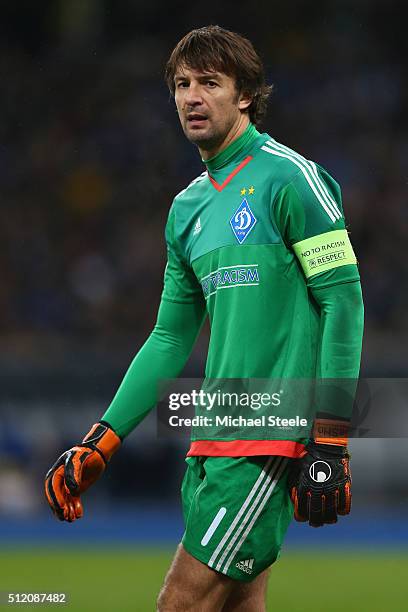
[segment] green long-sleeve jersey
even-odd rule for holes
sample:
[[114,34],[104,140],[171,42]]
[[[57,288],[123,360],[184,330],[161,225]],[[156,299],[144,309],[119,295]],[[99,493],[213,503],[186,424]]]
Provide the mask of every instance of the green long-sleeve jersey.
[[[103,418],[125,435],[155,403],[155,395],[151,389],[152,381],[176,376],[184,365],[205,315],[209,316],[211,331],[205,377],[213,379],[298,379],[358,377],[362,332],[362,303],[358,269],[346,229],[339,185],[325,170],[250,125],[242,136],[215,157],[205,162],[207,169],[174,199],[166,227],[168,256],[158,325],[134,361],[116,397]],[[239,455],[278,454],[297,456],[304,449],[300,441],[286,440],[284,434],[276,435],[242,432],[226,439],[207,439],[201,434],[194,434],[189,454],[204,455]],[[134,393],[133,414],[129,397],[130,389]],[[143,377],[149,367],[154,371]],[[166,328],[169,317],[174,321]],[[143,384],[151,387],[143,392]]]

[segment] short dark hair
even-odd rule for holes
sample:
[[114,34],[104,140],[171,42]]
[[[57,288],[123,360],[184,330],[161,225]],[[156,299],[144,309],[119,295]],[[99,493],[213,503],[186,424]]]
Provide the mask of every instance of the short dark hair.
[[189,68],[203,72],[221,72],[235,79],[238,93],[245,93],[252,97],[252,101],[247,110],[252,123],[258,126],[266,112],[267,102],[273,87],[266,84],[262,61],[249,40],[238,34],[215,25],[211,25],[190,31],[181,39],[172,52],[165,69],[165,79],[171,93],[174,97],[175,89],[174,77],[178,68],[183,65]]

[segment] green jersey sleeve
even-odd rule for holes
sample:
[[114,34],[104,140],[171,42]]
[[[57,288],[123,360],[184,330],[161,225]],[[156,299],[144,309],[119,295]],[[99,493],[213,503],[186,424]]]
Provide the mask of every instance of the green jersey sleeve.
[[157,322],[152,332],[133,360],[117,392],[103,418],[116,432],[121,437],[127,436],[144,418],[156,404],[158,400],[158,388],[160,380],[175,378],[179,376],[189,356],[205,317],[204,305],[200,303],[183,304],[162,300],[159,310]]
[[[287,247],[292,250],[298,259],[311,294],[320,309],[320,336],[316,366],[316,379],[338,381],[327,388],[320,383],[316,389],[315,404],[318,414],[328,414],[348,420],[351,416],[352,402],[359,372],[363,332],[363,303],[356,259],[347,233],[339,185],[327,172],[313,164],[316,172],[299,172],[278,194],[275,200],[273,211],[276,224]],[[340,393],[339,388],[347,392]],[[350,398],[345,402],[344,397]]]
[[173,205],[170,211],[165,233],[167,246],[167,263],[164,278],[164,287],[162,297],[163,300],[181,303],[193,303],[202,298],[202,289],[192,269],[185,260],[183,256],[175,235],[176,217],[175,209]]
[[293,251],[298,259],[306,279],[307,284],[311,287],[324,287],[339,283],[359,280],[357,263],[346,228],[340,188],[337,182],[320,166],[313,164],[314,172],[304,173],[300,171],[278,193],[273,203],[272,212],[276,224],[287,247]]
[[[321,320],[319,349],[316,364],[316,377],[318,381],[315,397],[315,406],[317,415],[325,418],[329,416],[349,420],[351,419],[360,366],[364,323],[364,309],[360,281],[343,283],[321,288],[312,288],[311,293],[319,306]],[[324,379],[329,379],[329,385],[324,384]]]
[[206,315],[205,302],[198,282],[181,255],[174,237],[174,211],[171,210],[166,228],[166,238],[168,254],[168,260],[164,277],[164,287],[156,325],[150,335],[133,360],[117,392],[103,418],[122,438],[128,435],[143,419],[156,404],[158,400],[158,388],[160,380],[175,378],[179,376],[189,356]]

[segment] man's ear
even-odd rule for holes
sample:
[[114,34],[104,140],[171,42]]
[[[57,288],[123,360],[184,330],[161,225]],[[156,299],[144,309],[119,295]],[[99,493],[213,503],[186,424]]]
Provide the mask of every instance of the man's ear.
[[253,96],[252,96],[247,92],[243,91],[240,95],[238,104],[238,108],[243,111],[248,109],[248,108],[251,104],[253,100]]

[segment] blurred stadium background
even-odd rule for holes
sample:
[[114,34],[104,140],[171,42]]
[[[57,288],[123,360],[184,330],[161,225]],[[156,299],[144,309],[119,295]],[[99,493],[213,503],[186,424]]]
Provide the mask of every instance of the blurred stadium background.
[[[178,496],[186,445],[156,438],[154,414],[128,439],[103,480],[86,498],[86,518],[72,526],[53,521],[42,497],[42,476],[59,452],[71,446],[105,410],[129,362],[154,325],[165,261],[163,230],[172,197],[203,170],[195,149],[186,143],[162,78],[164,62],[177,40],[189,29],[214,22],[247,35],[264,57],[268,79],[276,85],[264,130],[327,168],[342,185],[345,208],[360,264],[367,313],[362,375],[405,378],[407,369],[408,319],[406,242],[408,237],[407,42],[402,1],[347,0],[238,3],[228,0],[213,6],[174,0],[171,5],[163,0],[49,0],[35,1],[0,2],[0,273],[0,380],[0,590],[68,590],[72,610],[153,610],[155,595],[182,530]],[[274,569],[272,610],[406,610],[407,528],[407,440],[353,440],[354,513],[337,526],[315,531],[301,524],[291,527],[281,562]],[[204,331],[185,371],[186,376],[202,375],[208,331]],[[321,604],[333,581],[337,582],[330,603]]]

